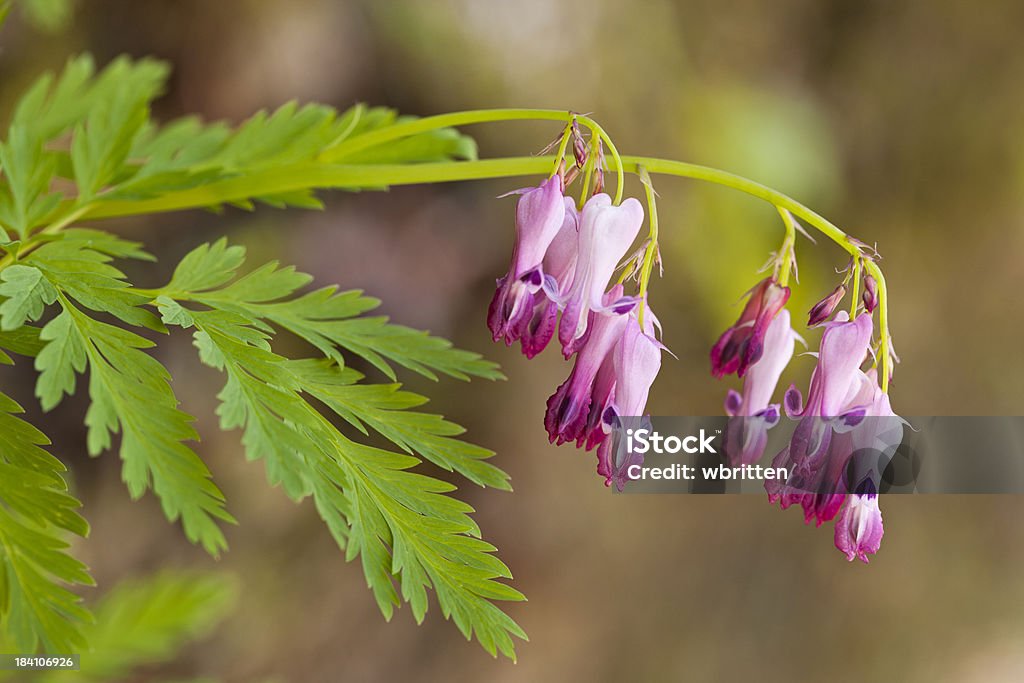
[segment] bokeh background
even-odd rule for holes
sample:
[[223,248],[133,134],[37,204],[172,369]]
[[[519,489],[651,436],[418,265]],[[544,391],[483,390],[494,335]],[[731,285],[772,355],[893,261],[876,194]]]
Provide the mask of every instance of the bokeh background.
[[[229,530],[230,553],[214,563],[164,520],[152,496],[131,504],[113,454],[91,461],[84,455],[83,401],[67,402],[41,420],[72,470],[94,533],[77,551],[91,565],[102,587],[166,567],[219,568],[239,576],[242,601],[210,637],[131,680],[208,675],[227,681],[850,680],[1007,681],[1024,679],[1024,501],[1018,497],[893,497],[882,500],[887,536],[871,565],[849,564],[832,546],[832,530],[804,526],[798,511],[781,512],[759,497],[612,496],[595,474],[593,455],[549,446],[541,423],[546,399],[570,369],[554,351],[531,362],[489,340],[484,320],[494,278],[506,269],[513,228],[513,200],[494,198],[520,184],[512,180],[327,195],[325,212],[194,213],[107,222],[105,228],[145,242],[161,264],[131,273],[135,282],[159,284],[189,248],[224,235],[250,248],[250,263],[279,257],[327,283],[368,290],[397,322],[428,329],[502,362],[508,382],[408,382],[433,397],[431,407],[468,427],[470,438],[499,452],[495,462],[513,475],[514,494],[462,488],[529,601],[508,608],[532,638],[518,647],[519,663],[492,659],[432,610],[422,627],[402,608],[389,625],[378,613],[357,564],[346,564],[310,505],[295,505],[266,485],[261,465],[246,463],[236,433],[220,434],[213,416],[220,377],[199,365],[184,334],[163,343],[159,351],[187,411],[199,417],[200,446],[241,525]],[[794,195],[881,251],[890,289],[892,332],[901,358],[890,396],[903,415],[1021,414],[1024,244],[1024,52],[1019,49],[1024,4],[1010,0],[860,0],[650,0],[630,3],[607,0],[221,0],[79,1],[65,27],[49,33],[15,15],[0,32],[0,107],[4,112],[33,77],[83,50],[104,63],[120,53],[161,56],[175,65],[170,88],[156,109],[164,119],[188,113],[234,121],[294,98],[345,107],[359,100],[424,115],[466,108],[529,106],[593,112],[624,152],[683,159],[742,173]],[[729,383],[711,379],[706,354],[782,233],[772,208],[732,191],[657,177],[666,276],[653,284],[652,299],[677,360],[667,358],[648,407],[655,414],[716,414]],[[801,284],[790,303],[796,317],[834,286],[845,260],[835,247],[799,242]],[[558,134],[557,125],[505,124],[471,128],[485,156],[531,154]],[[2,376],[4,387],[27,405],[33,401],[31,372]],[[814,360],[796,358],[788,378],[805,384]]]

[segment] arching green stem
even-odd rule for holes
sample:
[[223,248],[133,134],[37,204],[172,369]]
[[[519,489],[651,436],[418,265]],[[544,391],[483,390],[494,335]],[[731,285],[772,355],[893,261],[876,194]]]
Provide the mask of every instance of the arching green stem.
[[437,129],[475,124],[524,120],[542,120],[571,122],[576,119],[604,142],[614,162],[617,180],[615,203],[621,203],[625,170],[617,149],[610,137],[598,123],[588,116],[561,110],[510,108],[462,111],[421,118],[391,126],[343,140],[324,150],[319,156],[319,161],[326,163],[341,161],[347,156],[384,143]]
[[584,166],[580,195],[577,205],[581,211],[588,198],[591,187],[591,181],[593,176],[600,152],[600,138],[593,136],[589,142],[590,150]]
[[555,161],[549,177],[553,177],[560,170],[561,162],[564,157],[569,141],[572,136],[574,118],[571,118],[564,131],[555,155]]
[[787,210],[776,207],[783,221],[785,228],[785,236],[777,257],[779,265],[777,277],[780,285],[784,287],[788,286],[789,281],[795,256],[796,225],[792,215]]
[[892,371],[892,360],[890,350],[891,345],[888,322],[888,298],[886,282],[881,270],[872,259],[864,259],[864,268],[876,281],[879,302],[878,307],[879,312],[880,346],[879,355],[882,375],[880,379],[883,392],[887,392]]
[[854,320],[857,314],[860,295],[860,285],[862,265],[862,258],[854,256],[852,266],[853,271],[851,275],[853,280],[851,293],[852,299],[850,313],[850,320]]
[[649,175],[644,166],[638,165],[637,174],[640,178],[644,187],[649,211],[649,230],[648,243],[644,254],[639,276],[639,288],[640,306],[638,316],[638,320],[641,330],[644,326],[644,316],[646,305],[646,296],[655,258],[658,252],[658,237],[659,227],[656,203],[656,195]]
[[[44,233],[57,232],[74,220],[106,218],[205,207],[313,188],[381,188],[396,185],[502,178],[546,174],[557,160],[554,156],[520,157],[411,164],[369,165],[324,163],[388,141],[443,127],[508,120],[545,120],[571,122],[574,116],[608,147],[618,176],[616,204],[622,199],[624,172],[640,173],[641,166],[649,174],[662,174],[705,181],[732,188],[761,199],[801,219],[833,241],[853,257],[863,259],[863,266],[877,281],[879,300],[881,387],[887,390],[892,367],[888,326],[888,299],[885,279],[876,263],[862,255],[861,245],[825,218],[789,196],[749,179],[717,169],[678,161],[636,156],[621,156],[605,131],[589,117],[562,111],[523,109],[505,109],[461,112],[414,120],[344,140],[324,151],[320,161],[285,165],[252,173],[242,178],[224,180],[144,200],[98,200],[78,209],[69,201],[57,208]],[[9,255],[0,260],[0,268],[12,261]],[[34,245],[28,243],[22,252],[30,251]]]

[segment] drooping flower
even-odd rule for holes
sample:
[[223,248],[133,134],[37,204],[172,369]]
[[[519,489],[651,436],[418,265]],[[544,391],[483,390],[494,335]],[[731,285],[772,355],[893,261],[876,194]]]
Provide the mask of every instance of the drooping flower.
[[[833,519],[844,501],[846,490],[845,469],[854,451],[849,442],[848,434],[835,434],[828,442],[828,450],[811,466],[794,466],[790,453],[793,448],[792,442],[772,461],[772,467],[785,467],[791,472],[786,482],[766,481],[765,486],[770,501],[778,501],[782,510],[798,503],[803,508],[805,524],[815,521],[817,527]],[[814,417],[807,417],[808,421],[821,419]]]
[[[620,417],[644,417],[650,389],[660,370],[663,345],[654,337],[655,317],[648,307],[642,328],[634,311],[629,314],[626,329],[613,352],[614,386],[609,399],[601,414],[598,428],[603,435],[609,433]],[[613,482],[621,490],[624,484],[626,467],[631,463],[614,463],[616,445],[612,438],[597,438],[593,432],[587,444],[598,443],[598,473],[606,477],[606,485]]]
[[617,380],[615,368],[615,349],[613,348],[602,364],[595,379],[592,394],[593,398],[588,412],[588,416],[582,431],[577,440],[577,447],[586,450],[590,450],[604,441],[607,435],[604,419],[605,413],[612,405],[613,394]]
[[[624,333],[617,346],[614,357],[615,381],[613,408],[616,416],[642,416],[648,399],[650,389],[660,370],[663,346],[654,336],[653,312],[648,307],[645,316],[644,325],[642,329],[635,311],[629,315]],[[606,410],[606,422],[608,417]]]
[[876,553],[879,549],[884,532],[883,522],[876,490],[872,481],[868,478],[860,491],[847,496],[835,524],[834,541],[836,548],[847,555],[848,562],[858,558],[868,564],[868,555]]
[[811,308],[808,315],[808,327],[814,327],[827,321],[832,315],[841,301],[845,296],[847,290],[845,284],[841,283],[830,293]]
[[867,354],[873,328],[871,315],[861,315],[851,322],[847,311],[841,311],[832,323],[827,323],[821,341],[817,365],[812,376],[806,407],[795,387],[791,388],[786,397],[787,409],[792,415],[832,418],[843,414],[848,407],[846,399],[855,397],[862,386],[863,373],[859,369]]
[[881,516],[876,498],[881,472],[902,439],[903,421],[893,413],[887,396],[879,387],[875,370],[864,372],[859,367],[867,355],[872,332],[871,315],[862,315],[852,322],[843,310],[826,326],[805,407],[799,391],[792,386],[785,397],[787,414],[800,419],[789,444],[772,462],[772,467],[786,467],[790,472],[789,480],[765,482],[770,501],[779,501],[783,508],[798,503],[803,507],[806,522],[815,521],[819,525],[836,517],[835,545],[851,559],[876,552],[882,536]]
[[846,465],[839,460],[853,451],[843,443],[832,444],[836,416],[845,415],[838,422],[855,421],[864,415],[864,407],[849,404],[849,400],[857,396],[862,386],[860,366],[866,356],[872,330],[871,316],[861,316],[849,323],[847,313],[842,310],[835,321],[827,324],[821,340],[817,366],[813,373],[806,407],[799,391],[793,386],[785,393],[785,412],[791,417],[799,419],[788,446],[773,459],[772,467],[784,467],[791,473],[787,482],[765,481],[771,502],[778,500],[783,508],[798,502],[803,504],[808,521],[813,515],[820,522],[831,518],[828,513],[834,514],[833,505],[815,497],[819,495],[830,495],[835,492],[835,480],[826,480],[826,473]]
[[532,311],[528,321],[521,329],[520,338],[522,352],[529,360],[543,351],[552,338],[557,326],[558,312],[557,303],[547,298],[541,291],[530,294],[530,299],[533,305]]
[[790,325],[790,313],[783,308],[770,324],[765,336],[763,356],[751,366],[744,379],[742,394],[730,389],[725,402],[725,412],[730,416],[724,436],[723,448],[734,466],[753,464],[760,459],[767,444],[767,431],[780,420],[780,405],[770,403],[780,377],[793,355],[797,335]]
[[567,292],[572,283],[578,257],[579,247],[580,214],[576,207],[575,201],[570,197],[564,197],[565,214],[562,225],[550,244],[544,256],[543,264],[545,275],[545,289],[554,299],[561,299]]
[[620,206],[613,205],[608,194],[600,193],[590,198],[583,207],[580,223],[577,260],[571,285],[563,297],[564,308],[558,330],[559,340],[563,348],[563,353],[567,359],[584,344],[586,335],[593,320],[591,313],[626,313],[636,305],[635,297],[620,297],[610,301],[605,298],[606,289],[618,263],[636,237],[643,220],[644,213],[641,203],[633,198],[626,199]]
[[497,288],[488,311],[488,325],[495,341],[503,340],[508,345],[520,340],[535,317],[537,304],[544,296],[542,291],[545,275],[542,263],[549,247],[564,224],[566,203],[562,191],[562,179],[557,174],[537,187],[522,191],[516,210],[516,237],[509,272],[497,282]]
[[530,322],[523,328],[520,340],[524,355],[530,360],[542,351],[553,337],[557,327],[558,313],[558,302],[564,296],[572,282],[578,251],[579,216],[573,198],[564,197],[565,213],[562,226],[548,247],[542,262],[543,276],[542,291],[533,293],[534,307]]
[[751,290],[749,298],[737,322],[723,333],[711,350],[712,373],[717,379],[735,372],[740,378],[761,358],[764,348],[764,341],[769,325],[785,304],[790,295],[790,288],[779,285],[773,277],[769,277],[759,283]]
[[[545,426],[551,442],[563,443],[583,440],[586,435],[586,428],[592,405],[605,404],[611,391],[607,375],[602,375],[602,384],[595,392],[595,384],[602,367],[610,361],[612,351],[619,342],[627,325],[627,316],[613,313],[602,313],[594,316],[592,328],[577,355],[572,371],[567,379],[548,400],[545,416]],[[623,288],[617,284],[608,296],[621,296]]]

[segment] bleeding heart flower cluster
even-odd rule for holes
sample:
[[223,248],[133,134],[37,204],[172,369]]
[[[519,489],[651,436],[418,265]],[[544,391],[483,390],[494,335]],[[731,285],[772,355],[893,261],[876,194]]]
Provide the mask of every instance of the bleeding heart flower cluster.
[[663,346],[655,337],[656,318],[644,300],[625,295],[623,285],[611,283],[615,271],[637,236],[644,219],[643,206],[633,197],[616,206],[606,193],[593,194],[579,210],[572,199],[564,196],[562,175],[557,173],[538,187],[521,190],[516,212],[516,235],[510,268],[499,281],[487,316],[493,339],[511,345],[519,341],[524,354],[530,359],[542,351],[556,334],[565,359],[576,357],[570,374],[548,401],[544,423],[551,441],[561,444],[573,442],[586,450],[597,448],[598,472],[611,484],[615,474],[612,458],[612,440],[607,437],[618,416],[643,416],[649,391],[660,369]]
[[[580,209],[565,193],[564,158],[559,157],[559,171],[537,187],[518,190],[515,243],[508,272],[499,280],[487,317],[493,340],[519,344],[528,359],[538,355],[556,336],[565,359],[576,358],[570,374],[548,400],[544,423],[551,441],[597,451],[598,472],[621,490],[629,463],[615,462],[615,439],[609,436],[620,417],[644,417],[649,390],[660,369],[664,347],[656,338],[657,319],[646,301],[646,287],[658,248],[652,189],[648,197],[652,213],[651,237],[643,250],[626,257],[644,221],[644,207],[634,198],[617,204],[600,191],[603,157],[598,143],[595,157],[588,157],[574,119],[562,137],[562,152],[572,136],[576,170],[593,167],[597,176],[596,189]],[[883,382],[875,369],[861,370],[872,355],[872,315],[884,295],[884,287],[868,271],[879,273],[867,246],[833,228],[819,227],[853,254],[845,280],[809,311],[808,327],[825,326],[806,402],[794,385],[784,395],[785,414],[798,422],[789,444],[771,462],[791,473],[787,480],[766,483],[769,499],[785,508],[799,503],[808,522],[835,522],[835,544],[851,560],[876,553],[884,532],[878,502],[879,466],[863,468],[858,451],[891,453],[901,441],[904,422],[893,413],[885,390],[895,356],[885,326],[879,338]],[[800,338],[790,324],[788,278],[795,271],[794,240],[799,227],[791,214],[779,208],[787,226],[787,239],[776,256],[774,273],[751,288],[739,319],[722,334],[711,350],[711,372],[716,379],[734,374],[743,380],[742,391],[729,390],[724,408],[730,419],[724,434],[724,450],[733,465],[753,465],[765,455],[770,430],[781,421],[783,406],[771,400]],[[628,273],[638,273],[639,294],[631,297],[612,276],[625,258]],[[850,312],[835,313],[850,287],[863,293]],[[649,184],[645,169],[637,172]]]
[[[873,325],[871,315],[878,302],[876,284],[869,274],[864,277],[863,311],[854,320],[843,310],[829,322],[847,290],[844,282],[809,311],[809,326],[825,325],[805,405],[801,392],[793,385],[784,395],[785,413],[798,422],[789,444],[773,458],[772,467],[784,467],[791,473],[787,481],[767,481],[766,486],[770,502],[779,502],[783,509],[798,503],[804,509],[806,523],[814,520],[818,526],[835,518],[835,545],[851,560],[858,557],[865,562],[878,550],[884,530],[877,495],[878,471],[858,474],[850,464],[855,454],[870,448],[889,453],[901,442],[903,422],[892,411],[887,394],[880,389],[876,370],[862,371],[861,366],[870,355]],[[763,456],[769,431],[780,419],[780,405],[770,403],[782,373],[793,356],[797,333],[791,328],[789,312],[784,308],[791,292],[772,276],[756,284],[738,321],[723,334],[711,351],[712,374],[718,378],[734,372],[744,380],[742,394],[730,389],[724,407],[731,419],[725,433],[725,451],[735,464],[752,464]]]

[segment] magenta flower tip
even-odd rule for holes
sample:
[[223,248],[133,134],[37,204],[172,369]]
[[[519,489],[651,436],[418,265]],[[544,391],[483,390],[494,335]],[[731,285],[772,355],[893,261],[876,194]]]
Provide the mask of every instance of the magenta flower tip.
[[866,311],[870,314],[877,308],[879,301],[877,286],[877,282],[875,278],[869,274],[865,274],[863,280],[864,290],[862,296],[862,301]]
[[846,294],[846,288],[844,284],[840,284],[829,294],[811,308],[808,317],[808,327],[814,327],[825,322],[831,317]]
[[877,497],[873,484],[869,482],[865,493],[848,495],[836,522],[834,540],[836,548],[845,554],[849,562],[859,558],[866,563],[870,562],[868,556],[878,552],[884,532],[883,521]]
[[712,349],[710,354],[713,377],[719,378],[735,373],[741,378],[745,375],[749,367],[758,362],[763,354],[765,337],[770,324],[788,300],[790,293],[790,288],[779,285],[771,276],[757,284],[751,292],[748,300],[737,322],[723,333]]
[[579,348],[579,342],[592,322],[591,312],[622,312],[626,302],[619,300],[605,302],[605,290],[619,262],[636,237],[644,218],[643,206],[632,197],[617,206],[613,205],[607,194],[596,194],[587,201],[581,213],[578,237],[578,253],[572,282],[564,297],[564,308],[558,330],[559,340],[567,357]]
[[576,241],[576,215],[572,200],[563,196],[561,179],[557,174],[537,187],[520,191],[516,212],[516,239],[508,273],[497,281],[497,288],[488,310],[488,326],[495,341],[504,341],[507,346],[519,340],[525,355],[530,359],[545,348],[557,328],[557,298],[566,281],[571,278],[575,260],[572,255]]

